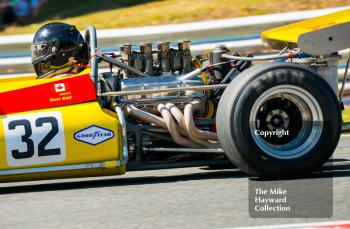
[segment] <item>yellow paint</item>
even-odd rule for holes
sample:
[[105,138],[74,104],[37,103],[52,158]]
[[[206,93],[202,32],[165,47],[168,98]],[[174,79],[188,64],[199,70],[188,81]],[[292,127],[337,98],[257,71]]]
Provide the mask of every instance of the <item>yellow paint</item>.
[[117,167],[117,161],[108,161],[104,163],[104,167],[107,168],[112,168],[110,169],[115,168]]
[[344,122],[350,122],[350,107],[346,107],[344,111],[342,113]]
[[31,181],[39,180],[60,179],[71,178],[92,177],[103,176],[120,175],[125,174],[126,171],[125,166],[121,166],[123,167],[106,168],[96,169],[72,170],[68,171],[50,172],[41,173],[33,174],[13,175],[5,176],[0,177],[0,183],[8,182]]
[[[45,164],[12,167],[7,163],[4,131],[3,122],[2,120],[6,115],[0,116],[0,170],[7,170],[27,168],[35,168],[51,166],[66,165],[91,163],[100,162],[105,162],[104,167],[110,172],[114,174],[120,174],[124,173],[125,168],[116,168],[117,165],[115,161],[123,159],[122,152],[121,127],[118,119],[115,113],[101,108],[97,102],[89,102],[80,104],[40,110],[19,113],[8,115],[31,114],[44,112],[57,111],[61,112],[63,121],[66,147],[66,156],[65,161]],[[95,146],[78,141],[74,139],[74,133],[75,133],[92,125],[95,125],[115,132],[113,138]],[[24,177],[29,179],[29,180],[53,177],[65,177],[64,172],[60,172],[58,173],[50,173],[36,174],[25,176],[10,176],[13,177]],[[66,172],[67,177],[85,176],[83,171],[77,172]],[[87,172],[87,176],[96,176],[100,174],[94,173]],[[7,177],[0,177],[0,182],[10,179]],[[99,171],[101,170],[94,169],[94,171]],[[100,173],[103,175],[105,171]]]
[[[66,156],[64,160],[60,162],[12,167],[7,162],[5,140],[3,123],[3,119],[6,115],[0,116],[0,170],[12,170],[28,168],[39,168],[44,167],[94,163],[103,163],[103,168],[85,169],[64,171],[35,173],[29,174],[0,176],[0,182],[8,182],[34,180],[53,179],[93,176],[101,176],[123,174],[125,173],[125,166],[118,166],[117,161],[123,159],[122,152],[121,127],[117,115],[113,112],[105,109],[101,109],[97,102],[91,102],[79,104],[59,107],[55,108],[24,112],[8,115],[8,116],[40,113],[44,112],[59,111],[62,116],[64,129],[66,149]],[[78,141],[73,138],[75,133],[92,125],[95,125],[110,130],[114,132],[114,138],[94,146]],[[56,78],[36,80],[36,76],[21,76],[23,77],[5,78],[0,78],[0,92],[14,90],[38,85],[49,82],[55,82],[63,78]],[[90,69],[87,69],[74,76],[67,76],[67,78],[75,77],[89,74]],[[63,98],[69,99],[69,94],[62,93]]]
[[13,82],[15,81],[19,82],[22,81],[35,80],[36,78],[36,76],[34,75],[29,75],[31,76],[22,75],[24,76],[20,75],[22,76],[10,77],[0,78],[0,86],[3,83]]
[[300,35],[317,30],[325,28],[344,23],[350,23],[350,9],[349,9],[318,17],[312,19],[306,20],[280,27],[264,31],[261,36],[263,41],[266,45],[276,49],[280,49],[287,46],[292,47],[296,47],[297,41]]

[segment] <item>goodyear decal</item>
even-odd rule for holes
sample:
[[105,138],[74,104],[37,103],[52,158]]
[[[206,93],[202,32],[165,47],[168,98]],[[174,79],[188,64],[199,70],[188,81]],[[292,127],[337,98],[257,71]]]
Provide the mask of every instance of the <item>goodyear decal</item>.
[[78,141],[95,146],[111,139],[114,137],[114,132],[105,128],[94,125],[92,125],[75,133],[74,136],[74,138]]

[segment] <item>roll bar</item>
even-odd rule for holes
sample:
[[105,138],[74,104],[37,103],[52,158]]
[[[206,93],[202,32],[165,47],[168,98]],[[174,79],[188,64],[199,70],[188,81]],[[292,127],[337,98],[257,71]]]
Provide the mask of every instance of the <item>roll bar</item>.
[[97,49],[97,38],[96,29],[94,26],[90,25],[86,31],[84,37],[85,40],[88,44],[90,56],[91,65],[91,69],[90,76],[94,83],[96,92],[97,94],[98,84],[98,59],[96,55]]

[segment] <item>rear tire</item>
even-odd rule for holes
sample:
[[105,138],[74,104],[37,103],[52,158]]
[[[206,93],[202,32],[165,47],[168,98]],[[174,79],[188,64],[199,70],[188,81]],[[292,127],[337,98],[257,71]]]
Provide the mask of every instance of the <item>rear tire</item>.
[[[219,103],[216,120],[219,140],[231,162],[250,175],[263,177],[277,177],[298,176],[318,169],[330,158],[338,143],[341,131],[341,114],[337,97],[327,82],[315,73],[299,65],[288,63],[270,63],[255,66],[245,71],[235,78],[225,90]],[[272,135],[282,131],[284,136],[276,136]],[[266,137],[262,134],[272,134]]]

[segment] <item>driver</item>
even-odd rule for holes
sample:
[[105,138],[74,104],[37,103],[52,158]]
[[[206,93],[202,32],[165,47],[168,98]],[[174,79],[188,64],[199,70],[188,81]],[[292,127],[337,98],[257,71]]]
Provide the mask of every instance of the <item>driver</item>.
[[36,33],[31,47],[32,53],[32,64],[37,75],[37,79],[57,77],[67,76],[76,74],[86,68],[89,61],[89,57],[88,46],[80,33],[75,26],[64,23],[56,22],[49,23],[41,27]]

